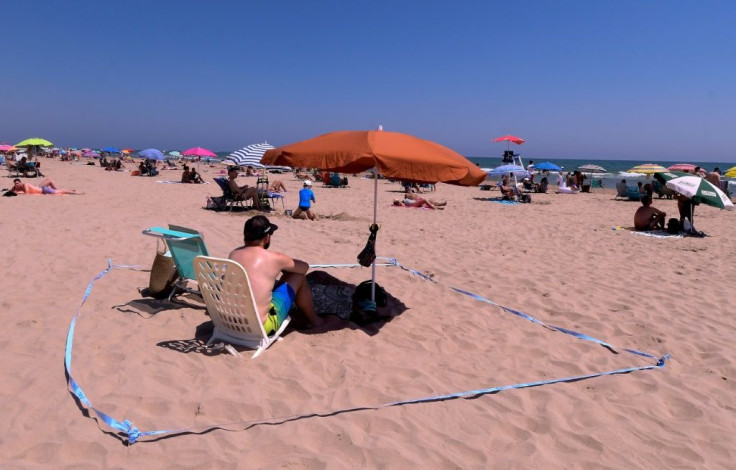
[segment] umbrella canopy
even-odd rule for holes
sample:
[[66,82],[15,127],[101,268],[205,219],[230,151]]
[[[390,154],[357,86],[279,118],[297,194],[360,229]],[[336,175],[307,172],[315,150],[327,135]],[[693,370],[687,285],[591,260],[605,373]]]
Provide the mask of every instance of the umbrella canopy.
[[627,170],[627,172],[631,173],[652,174],[660,172],[666,172],[667,170],[666,168],[660,165],[649,163],[646,164],[638,165],[631,169]]
[[663,172],[654,174],[655,178],[665,183],[667,187],[678,193],[693,200],[692,202],[701,203],[728,210],[733,210],[733,204],[725,193],[709,182],[699,176],[681,172]]
[[341,131],[329,133],[302,142],[267,150],[260,163],[296,167],[319,168],[323,170],[350,173],[355,173],[375,168],[386,178],[409,180],[421,183],[435,183],[439,181],[463,185],[476,185],[485,179],[486,173],[461,155],[439,144],[402,133],[378,130],[380,131]]
[[52,143],[44,139],[40,138],[29,138],[15,145],[17,147],[39,146],[48,147],[52,147],[53,145]]
[[544,162],[537,164],[533,164],[533,168],[534,170],[551,171],[562,171],[562,168],[550,162]]
[[94,151],[90,151],[83,154],[83,156],[87,158],[97,158],[100,156],[98,152]]
[[581,166],[577,168],[577,170],[586,173],[604,173],[608,170],[600,166],[592,164],[587,164]]
[[178,151],[169,151],[168,154],[170,156],[176,157],[180,157],[182,154]]
[[258,168],[262,168],[265,166],[260,162],[265,152],[275,148],[266,142],[249,145],[228,155],[224,161],[241,166],[250,166]]
[[524,144],[525,140],[515,136],[511,135],[506,135],[504,136],[503,136],[492,139],[492,142],[496,143],[505,141],[508,142],[512,142],[518,145]]
[[120,150],[114,147],[106,147],[102,149],[102,151],[110,153],[120,153]]
[[734,166],[726,171],[724,175],[725,177],[730,178],[736,178],[736,166]]
[[139,152],[138,155],[141,157],[154,160],[164,160],[165,158],[162,152],[156,149],[150,148],[151,149],[146,149]]
[[[373,224],[376,225],[377,211],[378,171],[385,177],[426,183],[445,182],[467,186],[480,184],[486,177],[486,173],[464,157],[448,148],[436,143],[402,133],[379,130],[377,131],[339,131],[326,134],[304,141],[266,151],[260,163],[268,165],[284,165],[294,167],[318,168],[329,171],[355,173],[375,168],[374,173],[374,193]],[[375,302],[375,259],[372,265],[372,279],[371,300]]]
[[[500,176],[508,174],[513,174],[513,176],[520,178],[528,177],[529,175],[527,171],[524,167],[517,165],[507,164],[509,165],[503,165],[490,170],[487,174],[491,176]],[[536,164],[533,168],[537,168]]]
[[2,144],[1,146],[0,144],[0,152],[12,152],[17,150],[15,146],[10,145],[6,144]]
[[186,150],[181,153],[186,156],[211,157],[216,157],[217,155],[213,152],[207,149],[199,147],[195,147]]
[[681,163],[670,166],[666,169],[670,171],[675,171],[688,172],[693,173],[695,169],[695,165],[686,163]]
[[124,149],[120,152],[125,153],[130,153],[134,151],[134,149],[132,149],[126,148],[128,149]]

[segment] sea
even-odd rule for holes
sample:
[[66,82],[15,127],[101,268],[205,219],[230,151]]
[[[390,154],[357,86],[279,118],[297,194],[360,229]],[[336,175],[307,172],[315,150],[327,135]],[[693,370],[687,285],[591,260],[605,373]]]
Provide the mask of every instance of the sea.
[[[581,159],[568,159],[558,158],[547,160],[533,159],[535,163],[550,162],[562,168],[564,172],[571,172],[583,165],[591,164],[600,166],[605,169],[606,173],[595,173],[593,177],[602,179],[605,187],[614,187],[616,182],[626,178],[627,182],[632,181],[646,180],[646,176],[638,173],[632,173],[627,171],[638,165],[648,163],[660,165],[666,168],[679,163],[688,163],[699,166],[709,172],[718,167],[722,173],[735,165],[735,163],[696,161],[655,161],[621,160]],[[501,156],[495,158],[491,157],[475,157],[469,156],[468,159],[483,169],[491,169],[503,165]],[[522,157],[524,166],[528,165],[529,159]],[[550,184],[556,184],[556,179],[551,179]]]

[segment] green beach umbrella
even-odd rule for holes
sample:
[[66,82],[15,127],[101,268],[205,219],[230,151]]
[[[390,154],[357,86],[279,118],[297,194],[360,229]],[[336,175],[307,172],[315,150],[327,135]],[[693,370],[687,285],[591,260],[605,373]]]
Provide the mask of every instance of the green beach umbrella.
[[696,175],[686,174],[687,175],[669,179],[665,185],[674,191],[683,195],[693,200],[693,202],[706,204],[715,207],[728,210],[734,210],[733,204],[725,193],[708,181]]
[[52,147],[53,145],[52,143],[44,139],[40,138],[29,138],[15,145],[17,147],[39,146],[48,147]]

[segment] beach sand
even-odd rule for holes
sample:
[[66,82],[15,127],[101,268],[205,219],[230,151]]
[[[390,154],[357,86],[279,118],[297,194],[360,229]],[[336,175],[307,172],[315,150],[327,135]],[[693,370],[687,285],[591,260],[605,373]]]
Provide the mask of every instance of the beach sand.
[[[363,328],[332,317],[321,331],[290,331],[258,359],[204,353],[193,339],[210,321],[201,303],[185,295],[178,304],[143,298],[138,290],[148,286],[148,272],[116,269],[96,283],[78,321],[74,340],[73,375],[96,408],[119,420],[128,419],[142,431],[175,429],[235,423],[205,434],[188,434],[127,446],[83,413],[66,386],[63,362],[68,327],[88,284],[108,263],[151,266],[157,241],[140,233],[145,228],[173,223],[202,230],[211,255],[223,257],[242,242],[242,224],[252,213],[219,213],[203,210],[207,195],[220,195],[217,185],[156,184],[155,180],[178,180],[177,170],[150,179],[71,163],[43,160],[43,171],[61,187],[85,191],[82,196],[23,196],[1,199],[0,208],[6,271],[0,310],[3,324],[0,396],[6,416],[0,440],[0,462],[6,467],[283,468],[731,468],[736,458],[736,361],[733,289],[736,240],[734,214],[701,205],[696,209],[695,224],[709,238],[657,239],[611,229],[632,224],[637,202],[614,201],[611,189],[578,195],[535,194],[530,205],[502,205],[484,200],[499,193],[439,184],[430,197],[449,201],[446,211],[390,207],[399,185],[378,181],[378,253],[435,278],[437,285],[396,268],[378,268],[378,282],[407,308],[385,324]],[[317,223],[271,214],[278,227],[270,248],[313,263],[352,263],[365,244],[372,215],[373,181],[351,177],[349,189],[329,189],[315,183]],[[671,357],[665,368],[446,401],[311,417],[307,415],[408,399],[653,364],[652,360],[625,353],[615,354],[595,344],[552,331],[451,290],[451,286],[468,290],[552,324],[585,333],[618,346]],[[340,280],[354,284],[370,278],[370,269],[326,269]],[[285,181],[287,208],[295,209],[300,182],[287,175],[271,176]],[[274,425],[246,426],[240,422],[303,415]],[[676,202],[655,200],[653,205],[675,216]],[[203,167],[200,171],[207,182],[218,169]]]

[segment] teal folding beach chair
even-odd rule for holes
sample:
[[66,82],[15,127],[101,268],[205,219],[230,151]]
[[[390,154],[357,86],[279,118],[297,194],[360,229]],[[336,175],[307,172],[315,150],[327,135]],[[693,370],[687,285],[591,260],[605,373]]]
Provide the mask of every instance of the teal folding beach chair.
[[169,229],[158,227],[154,227],[147,229],[142,232],[145,235],[157,237],[163,239],[176,266],[179,277],[170,294],[168,300],[172,298],[178,290],[201,295],[199,291],[188,288],[188,282],[197,280],[196,274],[194,268],[194,259],[198,256],[210,256],[201,234],[198,231],[179,226],[170,225]]

